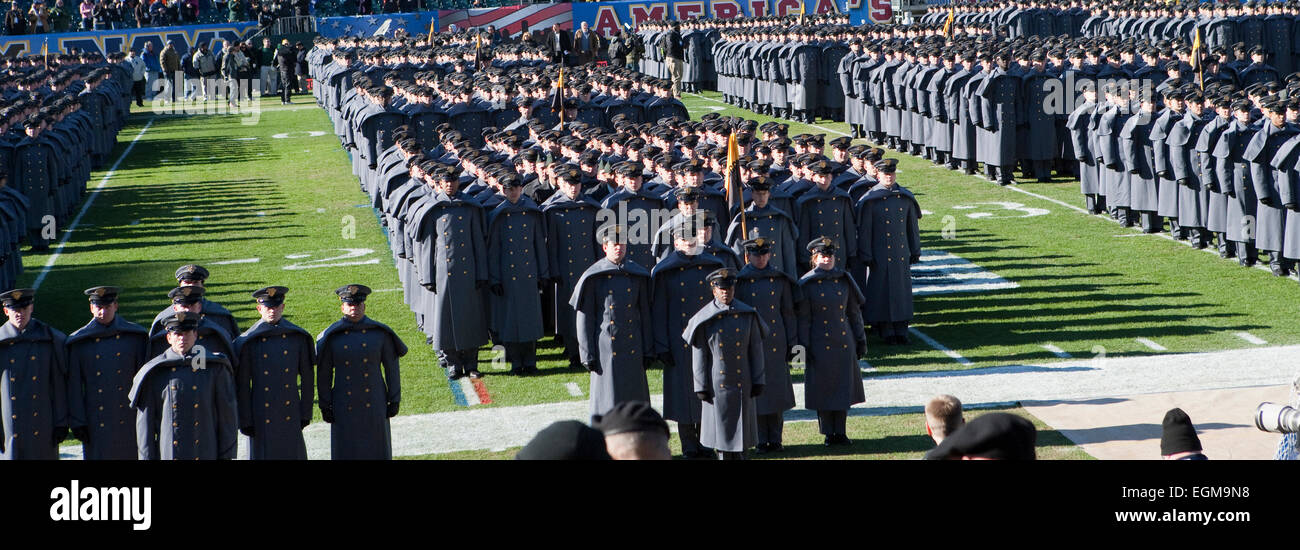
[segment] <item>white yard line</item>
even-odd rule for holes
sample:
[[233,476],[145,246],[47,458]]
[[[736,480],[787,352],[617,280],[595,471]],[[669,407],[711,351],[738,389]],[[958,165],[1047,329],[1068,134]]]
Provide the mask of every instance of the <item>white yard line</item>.
[[1135,338],[1135,341],[1155,351],[1167,351],[1167,348],[1157,343],[1152,340],[1145,338]]
[[1043,344],[1042,347],[1055,355],[1059,358],[1072,358],[1072,355],[1065,351],[1061,348],[1055,345],[1049,344]]
[[948,348],[924,333],[913,327],[909,327],[909,331],[933,348],[953,359],[964,366],[973,366],[973,362],[954,351]]
[[95,188],[87,197],[81,209],[68,228],[63,237],[46,262],[41,272],[32,283],[32,289],[39,289],[51,269],[61,255],[62,251],[85,215],[102,189],[113,176],[121,163],[129,154],[137,142],[145,133],[155,119],[151,118],[129,144],[117,160],[103,177]]
[[1236,332],[1234,335],[1252,344],[1257,345],[1264,345],[1268,343],[1264,340],[1259,338],[1247,332]]
[[569,382],[564,385],[571,396],[578,397],[582,397],[583,393],[577,384],[572,382]]

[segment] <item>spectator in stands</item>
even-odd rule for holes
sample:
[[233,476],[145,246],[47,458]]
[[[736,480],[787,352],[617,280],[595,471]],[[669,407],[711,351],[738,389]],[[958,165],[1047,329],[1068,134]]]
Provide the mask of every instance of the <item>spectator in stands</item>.
[[362,16],[369,15],[373,15],[373,10],[371,0],[359,0],[357,4],[357,10],[356,14]]
[[166,7],[162,0],[154,0],[148,9],[149,17],[149,26],[154,27],[160,27],[168,25],[168,15]]
[[149,0],[138,0],[133,7],[133,15],[135,22],[136,28],[146,28],[149,24],[149,8],[150,4]]
[[182,18],[182,22],[185,24],[197,24],[199,21],[199,14],[200,8],[198,0],[185,0],[181,8]]
[[244,4],[242,0],[230,0],[228,4],[228,22],[238,22],[246,20],[244,9]]
[[46,6],[44,0],[35,0],[27,14],[28,28],[32,34],[43,34],[51,31],[51,24],[49,11]]
[[938,444],[962,426],[965,422],[962,412],[962,405],[959,399],[953,396],[944,394],[931,398],[925,407],[926,433]]
[[54,32],[66,32],[71,29],[72,17],[72,12],[65,7],[64,0],[56,0],[49,11],[50,19]]
[[14,2],[6,13],[5,20],[5,33],[9,35],[22,35],[27,33],[27,20]]
[[397,0],[381,0],[381,7],[382,13],[386,14],[397,13],[399,10],[399,8]]
[[126,28],[126,8],[121,0],[106,0],[107,24],[110,29],[122,29]]
[[138,28],[139,22],[137,16],[138,9],[143,0],[123,0],[122,5],[122,11],[121,15],[123,28]]
[[110,17],[110,9],[108,4],[108,0],[99,0],[94,6],[92,10],[93,26],[93,30],[111,30]]
[[81,30],[88,31],[93,29],[93,11],[95,6],[93,0],[83,0],[79,6],[79,11],[81,18]]
[[179,0],[170,0],[166,5],[167,20],[166,25],[172,25],[177,24],[180,20],[180,4]]

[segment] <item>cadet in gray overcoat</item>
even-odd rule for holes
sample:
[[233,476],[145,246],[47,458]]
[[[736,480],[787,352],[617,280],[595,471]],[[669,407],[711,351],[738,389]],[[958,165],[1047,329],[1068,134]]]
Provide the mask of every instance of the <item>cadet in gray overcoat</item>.
[[69,422],[72,432],[83,444],[83,457],[87,460],[137,460],[138,452],[135,442],[135,415],[127,396],[138,368],[148,361],[146,329],[117,315],[119,287],[99,286],[84,291],[89,296],[90,310],[94,318],[67,338]]
[[735,299],[736,270],[723,268],[708,274],[708,280],[714,298],[693,315],[680,337],[691,345],[694,388],[697,397],[704,402],[701,423],[701,443],[716,450],[720,459],[742,459],[744,451],[757,443],[755,397],[761,395],[765,384],[763,339],[768,329],[754,308]]

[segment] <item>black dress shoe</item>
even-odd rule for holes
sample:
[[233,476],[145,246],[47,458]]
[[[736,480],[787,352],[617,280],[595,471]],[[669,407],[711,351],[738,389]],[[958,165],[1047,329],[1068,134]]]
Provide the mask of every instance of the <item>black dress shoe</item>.
[[769,451],[769,444],[765,443],[763,443],[756,445],[755,450],[755,454],[767,454]]
[[525,367],[524,366],[524,371],[528,374],[538,374],[540,371],[536,365],[530,365]]
[[516,376],[523,376],[528,373],[524,368],[520,367],[514,367],[510,370],[510,374]]
[[472,379],[480,379],[485,376],[477,370],[471,370],[466,374]]
[[834,436],[836,438],[834,442],[835,445],[846,446],[851,444],[851,440],[844,434],[841,434]]
[[824,446],[829,447],[836,444],[837,440],[835,436],[827,435],[824,439]]
[[454,367],[448,367],[447,371],[447,375],[449,380],[457,380],[463,377],[464,373],[460,372],[458,368]]
[[785,449],[781,443],[768,443],[768,453],[775,453],[784,452]]

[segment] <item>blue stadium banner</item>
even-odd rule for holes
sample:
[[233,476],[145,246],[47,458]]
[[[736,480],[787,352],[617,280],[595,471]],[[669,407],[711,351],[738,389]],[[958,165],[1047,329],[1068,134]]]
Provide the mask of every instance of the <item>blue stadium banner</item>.
[[[888,23],[893,17],[892,1],[888,0],[846,0],[847,8],[850,15],[850,24],[855,25]],[[934,5],[934,1],[928,3]]]
[[317,18],[317,31],[326,38],[336,38],[346,36],[362,36],[367,37],[382,36],[393,37],[396,30],[403,30],[410,35],[429,34],[431,26],[436,29],[438,16],[436,11],[364,16]]
[[674,1],[629,1],[572,3],[573,27],[577,28],[583,22],[607,36],[611,34],[613,29],[628,25],[635,27],[646,21],[679,20],[702,18],[728,19],[737,17],[799,14],[802,7],[806,14],[846,13],[846,2],[882,2],[888,5],[888,0],[678,0]]
[[214,53],[220,51],[218,41],[222,39],[236,41],[255,33],[258,27],[255,22],[236,23],[97,31],[69,33],[9,36],[0,36],[0,53],[9,57],[28,54],[41,54],[47,44],[49,53],[68,53],[72,51],[96,51],[106,55],[136,49],[143,52],[146,43],[154,42],[154,52],[161,52],[168,41],[174,41],[177,49],[182,55],[197,48],[199,44],[208,44]]

